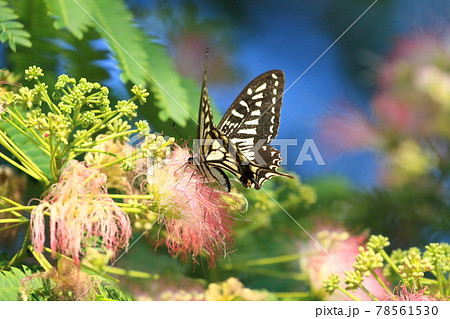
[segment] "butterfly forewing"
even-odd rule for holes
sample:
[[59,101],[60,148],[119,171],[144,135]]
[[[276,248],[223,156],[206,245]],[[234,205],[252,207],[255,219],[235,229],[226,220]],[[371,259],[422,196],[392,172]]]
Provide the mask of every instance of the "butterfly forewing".
[[197,169],[207,178],[216,180],[221,187],[230,192],[231,188],[230,181],[224,172],[218,167],[214,167],[213,163],[221,163],[227,160],[227,151],[218,131],[216,129],[214,125],[212,113],[207,90],[206,79],[206,70],[205,70],[200,101],[197,136],[198,136],[197,145],[197,160],[193,160],[193,164],[197,165]]
[[280,70],[274,70],[265,73],[254,79],[238,96],[227,111],[218,126],[219,130],[231,138],[243,136],[251,136],[266,137],[268,144],[277,135],[278,131],[284,86],[284,73]]
[[250,161],[255,161],[255,147],[260,149],[260,146],[268,144],[277,136],[280,119],[280,114],[285,80],[284,73],[280,70],[274,70],[265,73],[254,79],[238,96],[226,113],[219,124],[218,129],[229,137]]
[[209,99],[206,82],[206,69],[203,77],[203,81],[200,102],[200,106],[198,120],[197,139],[207,139],[209,133],[210,135],[211,130],[215,128],[214,126],[212,113],[210,104]]

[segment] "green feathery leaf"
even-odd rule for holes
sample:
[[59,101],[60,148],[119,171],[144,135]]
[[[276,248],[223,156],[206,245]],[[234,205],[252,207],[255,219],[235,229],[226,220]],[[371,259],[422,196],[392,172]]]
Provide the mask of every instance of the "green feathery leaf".
[[100,284],[97,287],[98,293],[99,294],[95,296],[96,301],[133,301],[132,297],[125,294],[124,292],[120,291],[118,287],[112,286],[108,286]]
[[141,44],[145,38],[143,33],[133,26],[132,16],[122,1],[114,0],[98,0],[96,1],[85,1],[83,8],[86,14],[94,21],[93,25],[96,29],[108,43],[115,56],[119,63],[119,67],[124,71],[122,75],[124,82],[129,80],[136,84],[143,84],[147,81],[145,72],[148,68],[147,61],[147,55]]
[[20,17],[25,26],[25,29],[30,32],[33,45],[31,48],[25,48],[14,54],[9,55],[8,58],[12,65],[11,70],[25,70],[31,65],[35,65],[39,66],[45,70],[45,76],[41,81],[51,83],[55,81],[57,69],[59,66],[58,61],[62,50],[60,46],[61,41],[57,41],[61,36],[62,31],[56,31],[53,25],[53,20],[47,17],[47,9],[43,0],[24,0],[11,2],[11,6]]
[[20,45],[26,47],[30,47],[33,45],[29,39],[30,35],[27,31],[23,30],[24,26],[21,22],[17,21],[18,16],[13,9],[9,7],[7,2],[3,0],[0,0],[0,40],[3,44],[8,41],[9,46],[13,52],[16,52],[16,45]]
[[88,0],[69,1],[55,0],[45,0],[46,3],[49,9],[50,14],[54,16],[56,19],[54,22],[54,26],[57,30],[61,29],[65,27],[79,40],[83,38],[83,34],[87,31],[88,27],[92,25],[93,22],[88,15],[84,12],[82,8]]
[[12,268],[8,271],[0,271],[0,300],[5,301],[15,301],[22,300],[21,295],[22,291],[21,286],[21,281],[28,276],[27,285],[30,289],[36,290],[44,286],[41,278],[35,277],[30,277],[32,274],[31,270],[27,267],[23,265],[23,271],[17,268]]
[[123,72],[121,76],[124,82],[130,81],[136,84],[150,83],[155,100],[155,105],[161,109],[159,116],[161,120],[166,121],[171,119],[181,126],[185,126],[189,117],[185,110],[189,112],[186,93],[181,85],[179,76],[165,48],[161,45],[147,40],[147,36],[139,29],[133,25],[132,15],[122,1],[114,0],[98,0],[96,1],[85,1],[86,6],[84,8],[95,21],[93,25],[109,44]]
[[[145,50],[148,54],[148,70],[152,78],[147,78],[151,86],[151,91],[156,100],[156,104],[161,110],[158,117],[165,122],[170,119],[179,125],[185,127],[188,120],[197,118],[197,115],[191,115],[198,112],[192,110],[188,95],[183,86],[182,80],[176,71],[173,61],[167,52],[166,48],[159,44],[154,42],[146,41],[143,44]],[[194,105],[198,104],[198,100]]]

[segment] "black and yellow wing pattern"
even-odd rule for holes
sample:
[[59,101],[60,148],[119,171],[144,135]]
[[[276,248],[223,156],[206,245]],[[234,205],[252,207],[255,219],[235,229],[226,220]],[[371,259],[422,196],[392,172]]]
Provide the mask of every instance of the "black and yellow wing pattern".
[[197,139],[198,149],[194,157],[190,160],[205,177],[216,180],[221,187],[228,191],[232,188],[230,182],[223,170],[227,170],[239,179],[243,186],[259,189],[265,181],[274,176],[293,177],[277,171],[281,159],[279,151],[269,144],[277,135],[280,121],[280,114],[285,80],[284,73],[280,70],[269,71],[259,76],[249,83],[232,104],[225,114],[217,127],[214,125],[206,82],[206,70],[205,70],[202,87],[198,123]]

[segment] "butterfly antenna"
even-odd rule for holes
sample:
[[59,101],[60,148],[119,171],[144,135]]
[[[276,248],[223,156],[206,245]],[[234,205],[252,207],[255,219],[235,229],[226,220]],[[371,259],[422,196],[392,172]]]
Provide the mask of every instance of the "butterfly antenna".
[[172,126],[174,130],[178,135],[181,139],[185,140],[181,133],[177,130],[176,125],[175,121],[174,123],[173,121]]
[[205,57],[204,68],[203,81],[203,85],[206,85],[207,74],[208,64],[209,48],[207,47],[205,51]]
[[207,65],[209,53],[209,48],[208,46],[205,50],[205,62],[204,69],[207,70]]

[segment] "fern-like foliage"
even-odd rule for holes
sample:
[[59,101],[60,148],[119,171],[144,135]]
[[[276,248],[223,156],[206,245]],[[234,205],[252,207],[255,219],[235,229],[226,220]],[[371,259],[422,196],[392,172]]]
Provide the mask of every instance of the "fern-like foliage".
[[[176,127],[167,124],[166,120],[154,117],[154,107],[157,107],[157,102],[153,95],[150,95],[149,100],[150,107],[145,107],[140,109],[140,113],[151,122],[152,126],[155,131],[163,132],[169,136],[182,136],[180,137],[196,136],[197,125],[196,121],[198,109],[195,107],[199,105],[201,88],[195,81],[188,77],[180,76],[180,84],[186,93],[187,101],[186,105],[193,106],[195,108],[189,108],[190,117],[187,120],[187,125],[183,127],[177,125]],[[215,118],[219,118],[222,116],[216,112],[218,111],[214,106],[213,100],[211,101]],[[179,112],[182,112],[181,108]]]
[[[46,296],[49,292],[48,285],[43,278],[36,276],[32,276],[33,274],[29,267],[23,266],[23,271],[14,267],[7,271],[0,271],[0,301],[7,301],[30,300],[46,300]],[[23,283],[25,279],[27,289],[25,290]]]
[[0,41],[3,43],[7,42],[12,51],[16,52],[17,47],[15,46],[20,45],[26,47],[30,47],[33,45],[29,39],[30,35],[25,29],[24,31],[24,26],[21,22],[17,21],[18,16],[13,9],[9,7],[7,1],[0,0]]
[[143,46],[148,55],[147,59],[149,72],[152,76],[152,78],[147,77],[148,82],[151,86],[151,90],[156,101],[156,106],[160,108],[159,118],[165,122],[171,119],[181,126],[186,127],[187,122],[197,118],[197,108],[192,108],[192,105],[198,105],[199,97],[194,104],[191,105],[188,93],[183,85],[183,80],[180,75],[176,72],[174,63],[167,53],[166,48],[159,44],[151,41],[145,41]]
[[130,296],[127,295],[114,286],[101,285],[99,285],[95,288],[97,289],[98,293],[95,297],[96,302],[97,301],[133,301],[134,299]]
[[[31,34],[31,38],[33,42],[33,47],[26,48],[8,56],[9,63],[12,63],[8,68],[17,72],[22,72],[31,65],[36,65],[42,68],[45,72],[45,76],[42,81],[48,83],[53,83],[60,68],[58,61],[61,56],[61,34],[53,27],[53,20],[48,18],[46,5],[43,0],[23,0],[11,2],[11,6],[20,17],[20,19],[24,24],[26,29]],[[60,32],[64,32],[62,29]]]
[[88,27],[92,24],[92,19],[82,10],[83,6],[87,1],[85,0],[71,1],[49,0],[45,0],[49,10],[49,13],[55,18],[54,25],[55,29],[61,29],[65,27],[79,40],[83,38],[83,34],[87,31]]
[[159,116],[158,121],[164,122],[173,121],[182,127],[186,126],[194,111],[190,107],[188,94],[183,86],[181,76],[175,71],[175,66],[165,47],[158,43],[154,37],[150,37],[134,24],[132,14],[127,8],[123,0],[80,0],[76,1],[40,0],[24,0],[15,2],[11,2],[9,12],[16,12],[33,39],[33,46],[8,57],[12,63],[10,69],[19,70],[25,69],[30,65],[36,65],[45,70],[44,82],[51,83],[62,70],[73,77],[73,70],[84,73],[79,75],[94,81],[105,80],[107,75],[106,69],[96,62],[106,59],[106,53],[100,44],[91,41],[100,37],[107,42],[122,72],[121,77],[124,83],[130,82],[150,87],[153,101],[143,108],[150,108],[152,115],[148,119],[153,122],[156,107]]
[[[13,267],[8,271],[0,271],[0,301],[19,301],[23,300],[30,301],[67,300],[72,300],[69,293],[67,296],[62,295],[60,291],[55,290],[55,284],[51,279],[47,279],[39,273],[33,273],[27,266],[23,266],[23,270]],[[104,301],[133,301],[132,297],[127,295],[116,287],[108,284],[97,284],[96,287],[95,300]]]
[[123,78],[124,82],[130,80],[134,83],[139,84],[144,84],[146,80],[145,70],[148,69],[146,58],[146,53],[143,49],[141,43],[146,40],[144,34],[132,25],[132,16],[121,0],[101,0],[99,1],[85,1],[86,6],[84,8],[89,15],[94,19],[93,26],[97,31],[108,43],[115,56],[119,63],[120,68],[123,70]]
[[108,43],[123,72],[121,77],[124,82],[130,81],[136,84],[149,84],[155,100],[155,105],[160,109],[159,118],[164,121],[171,119],[181,126],[185,126],[189,117],[189,108],[186,93],[181,84],[181,80],[165,48],[161,45],[149,40],[147,36],[133,24],[132,15],[121,0],[85,0],[78,3],[84,8],[83,12],[92,19],[94,28]]
[[149,84],[154,98],[153,106],[159,108],[159,119],[166,123],[170,118],[181,126],[186,126],[191,111],[189,107],[188,100],[180,78],[171,59],[167,53],[166,48],[154,41],[150,41],[146,35],[133,24],[132,15],[121,0],[84,0],[68,3],[55,0],[45,0],[51,14],[56,20],[55,25],[56,29],[67,28],[77,39],[81,39],[86,32],[88,26],[93,26],[96,30],[108,43],[123,72],[121,77],[124,82],[130,81],[137,84]]

